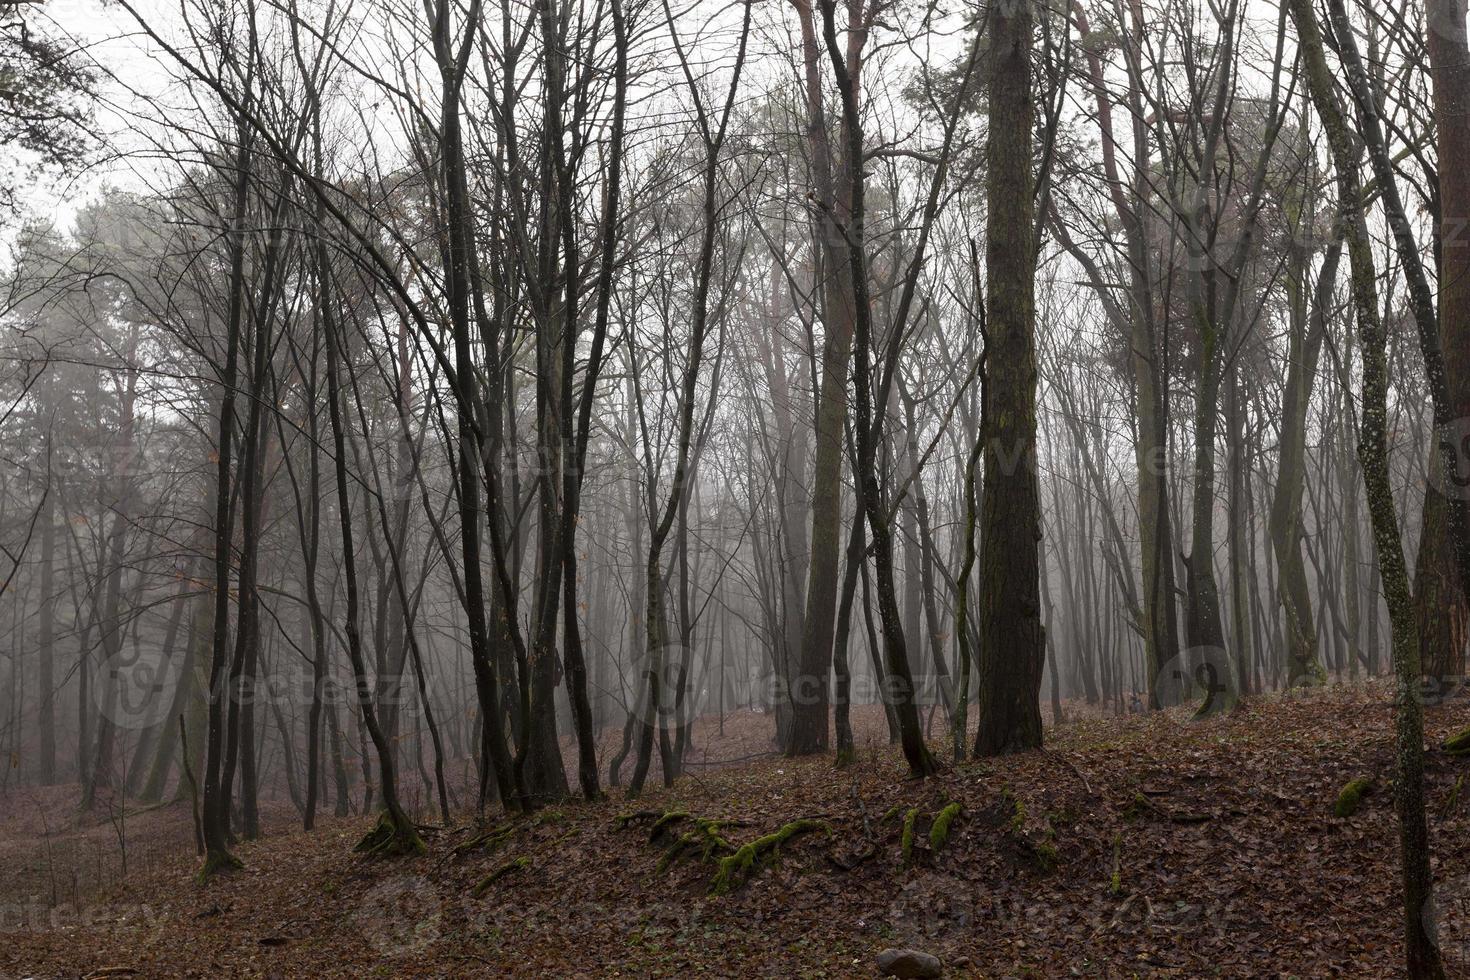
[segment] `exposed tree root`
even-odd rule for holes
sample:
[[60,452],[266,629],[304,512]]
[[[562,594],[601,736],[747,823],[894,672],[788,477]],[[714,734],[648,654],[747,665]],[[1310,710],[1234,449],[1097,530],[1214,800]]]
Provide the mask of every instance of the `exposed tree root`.
[[1465,779],[1464,774],[1461,774],[1456,780],[1441,811],[1440,818],[1444,819],[1450,816],[1455,811],[1458,806]]
[[204,862],[197,875],[198,881],[202,883],[209,881],[215,874],[237,870],[243,868],[243,862],[227,850],[207,851]]
[[[930,859],[945,847],[948,841],[954,821],[962,814],[962,804],[951,801],[930,817],[917,807],[902,811],[900,838],[901,862],[906,866],[914,863],[916,859]],[[884,815],[883,822],[887,822],[901,811],[896,807]],[[927,851],[920,842],[926,834],[928,839]],[[923,827],[927,821],[927,830]]]
[[[687,817],[687,821],[692,824],[692,829],[679,834],[665,850],[658,863],[657,870],[663,872],[681,859],[692,858],[701,862],[708,862],[734,851],[735,846],[722,835],[723,827],[735,825],[730,822],[707,818]],[[666,828],[659,836],[666,838],[673,833]]]
[[529,868],[532,862],[529,857],[521,856],[505,863],[492,872],[475,885],[471,893],[474,898],[481,898],[498,881],[511,874]]
[[947,843],[953,821],[962,814],[962,805],[957,802],[950,802],[936,814],[930,832],[930,848],[932,852],[937,854]]
[[683,809],[663,812],[641,811],[621,815],[616,819],[620,828],[646,823],[650,825],[649,843],[665,846],[656,868],[660,874],[682,860],[717,865],[710,887],[711,894],[723,895],[737,888],[771,861],[784,843],[797,836],[814,832],[832,833],[828,821],[815,818],[805,818],[790,822],[773,832],[742,845],[736,845],[725,836],[726,828],[749,826],[746,822],[696,816]]
[[922,812],[917,808],[911,808],[904,814],[901,835],[901,849],[902,863],[907,865],[913,861],[915,840],[917,833],[917,823]]
[[425,853],[426,848],[413,823],[405,818],[396,819],[387,809],[380,813],[378,823],[355,847],[353,851],[375,857],[405,856]]
[[519,828],[515,822],[510,822],[493,827],[454,847],[451,852],[451,858],[456,859],[474,851],[493,851],[497,849],[513,836]]
[[716,895],[726,894],[746,881],[775,858],[783,844],[797,836],[814,832],[831,833],[831,825],[825,821],[817,819],[799,819],[783,826],[778,830],[741,846],[734,854],[719,860],[717,872],[711,883],[710,892]]
[[666,816],[658,811],[648,810],[641,810],[620,814],[616,819],[616,823],[619,829],[626,829],[630,826],[638,824],[658,821],[661,817]]

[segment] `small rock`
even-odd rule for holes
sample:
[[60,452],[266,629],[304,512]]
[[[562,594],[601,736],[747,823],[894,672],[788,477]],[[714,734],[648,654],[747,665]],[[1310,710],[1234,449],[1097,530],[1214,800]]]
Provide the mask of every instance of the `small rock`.
[[879,954],[877,960],[881,974],[907,980],[931,980],[942,976],[942,964],[938,958],[922,951],[910,949],[886,949]]

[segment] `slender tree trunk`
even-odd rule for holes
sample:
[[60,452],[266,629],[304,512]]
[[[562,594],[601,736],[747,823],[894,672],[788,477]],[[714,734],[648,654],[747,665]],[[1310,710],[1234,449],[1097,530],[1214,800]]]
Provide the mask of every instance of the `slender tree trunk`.
[[[1443,978],[1444,972],[1426,917],[1433,890],[1424,799],[1422,707],[1419,698],[1420,670],[1417,625],[1393,497],[1387,439],[1387,408],[1388,368],[1385,335],[1378,308],[1377,279],[1367,225],[1362,209],[1363,192],[1358,176],[1360,153],[1335,92],[1335,77],[1328,65],[1314,6],[1309,0],[1289,0],[1311,97],[1325,128],[1337,175],[1341,223],[1345,230],[1363,371],[1358,455],[1363,475],[1383,591],[1390,611],[1396,681],[1397,777],[1395,781],[1395,801],[1400,823],[1400,855],[1404,890],[1402,907],[1407,971],[1414,980]],[[1338,33],[1345,54],[1356,42]]]
[[[842,526],[842,472],[844,433],[848,412],[848,378],[856,320],[849,239],[840,225],[851,220],[851,171],[832,149],[824,103],[818,29],[809,0],[795,3],[800,23],[805,71],[806,131],[818,210],[820,294],[822,298],[824,334],[816,412],[812,491],[810,556],[800,652],[800,688],[811,695],[795,705],[789,755],[823,752],[828,746],[828,677],[833,661],[834,616],[838,603],[838,568]],[[861,41],[850,28],[847,61],[853,101],[858,101],[861,82]],[[841,138],[843,147],[851,141],[844,114]],[[854,518],[861,523],[864,514],[860,508]]]
[[[877,449],[883,435],[880,413],[876,422],[872,368],[872,312],[864,237],[865,207],[865,177],[861,166],[848,167],[851,200],[849,223],[845,226],[854,308],[855,411],[854,426],[857,448],[857,474],[871,537],[885,660],[884,698],[892,702],[903,752],[912,776],[923,777],[934,772],[936,764],[925,744],[915,702],[915,691],[894,581],[892,526],[883,508],[877,469]],[[863,139],[858,98],[858,83],[838,45],[835,22],[835,0],[820,0],[824,39],[842,103],[847,157],[854,162],[863,158]]]
[[325,333],[327,399],[336,475],[337,506],[342,550],[341,556],[346,598],[344,630],[361,722],[377,753],[383,808],[379,825],[358,847],[374,853],[416,853],[425,850],[416,828],[403,810],[398,799],[393,753],[380,724],[374,704],[359,626],[359,596],[347,466],[346,436],[339,379],[340,341],[327,299],[331,296],[326,280],[327,272],[325,246],[319,244],[323,328]]
[[47,486],[39,520],[41,525],[41,555],[38,645],[39,671],[38,682],[40,746],[39,751],[38,779],[42,785],[52,785],[56,780],[55,680],[54,676],[55,642],[55,487]]

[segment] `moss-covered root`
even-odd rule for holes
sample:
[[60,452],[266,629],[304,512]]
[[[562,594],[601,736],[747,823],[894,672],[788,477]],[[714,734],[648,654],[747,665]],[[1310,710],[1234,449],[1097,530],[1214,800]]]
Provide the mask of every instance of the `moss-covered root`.
[[656,843],[667,834],[671,834],[675,825],[687,820],[694,819],[688,811],[678,810],[666,812],[653,821],[649,834],[650,843]]
[[679,835],[665,850],[658,863],[656,870],[661,874],[682,858],[688,857],[700,861],[707,862],[736,850],[721,832],[728,822],[710,818],[688,817],[694,828]]
[[507,862],[494,870],[474,886],[471,893],[474,898],[481,898],[498,881],[513,873],[527,869],[532,865],[529,857],[522,856]]
[[1373,785],[1372,778],[1360,777],[1350,781],[1341,789],[1334,806],[1334,814],[1340,818],[1345,818],[1353,815],[1360,808],[1363,797],[1369,793]]
[[1446,739],[1443,746],[1444,750],[1451,755],[1462,756],[1470,755],[1470,726]]
[[401,814],[395,815],[385,808],[380,814],[377,824],[354,848],[356,852],[375,857],[405,856],[425,853],[426,848],[413,822]]
[[716,873],[711,883],[711,893],[717,895],[726,894],[746,881],[775,857],[781,847],[792,838],[814,832],[831,833],[831,826],[826,821],[815,819],[800,819],[786,824],[773,833],[758,838],[741,846],[732,854],[719,860]]
[[[1002,800],[1011,806],[1012,812],[1009,822],[1009,832],[1017,843],[1032,860],[1039,871],[1046,873],[1054,871],[1060,860],[1060,853],[1055,842],[1055,830],[1049,818],[1045,816],[1034,820],[1022,800],[1012,794],[1009,789],[1001,789]],[[1147,800],[1136,793],[1135,803],[1141,801],[1146,804]]]
[[930,831],[930,847],[932,852],[936,854],[943,849],[948,840],[953,822],[962,814],[962,805],[957,802],[950,802],[935,815]]
[[920,812],[919,808],[911,808],[904,814],[901,835],[901,854],[903,864],[907,865],[912,862],[917,831],[917,824]]
[[464,842],[455,846],[451,853],[451,857],[458,858],[475,851],[482,851],[490,852],[497,849],[513,836],[519,827],[512,821],[489,829]]
[[642,810],[619,815],[615,820],[620,830],[639,824],[649,824],[649,842],[658,843],[663,836],[672,834],[676,825],[684,821],[695,819],[687,810],[674,810],[663,812],[651,810]]
[[198,881],[202,883],[207,882],[218,873],[236,870],[243,868],[243,863],[228,850],[208,850],[204,862],[199,871],[197,877]]

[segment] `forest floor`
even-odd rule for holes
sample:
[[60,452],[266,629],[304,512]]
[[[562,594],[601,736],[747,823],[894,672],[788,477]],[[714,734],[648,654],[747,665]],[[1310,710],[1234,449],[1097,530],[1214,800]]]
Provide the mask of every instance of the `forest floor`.
[[[773,757],[699,769],[637,801],[570,803],[477,828],[471,819],[427,831],[428,854],[410,859],[367,859],[352,853],[371,818],[326,819],[311,835],[301,832],[290,804],[267,808],[265,837],[238,847],[245,869],[199,885],[187,805],[78,819],[73,793],[19,790],[0,801],[0,977],[391,976],[872,977],[880,949],[911,946],[940,956],[950,977],[1400,976],[1397,826],[1391,799],[1392,707],[1387,686],[1376,684],[1251,699],[1227,719],[1190,724],[1185,713],[1084,720],[1053,727],[1043,752],[951,766],[923,783],[908,780],[897,750],[867,740],[854,767],[836,772],[830,757],[796,761]],[[1451,970],[1470,976],[1470,794],[1459,791],[1470,764],[1434,748],[1470,719],[1463,701],[1428,711],[1428,793],[1442,945]],[[742,874],[737,857],[727,894],[712,893],[720,857],[798,820],[819,821]],[[747,720],[728,746],[706,725],[699,751],[714,760],[761,756]],[[1333,815],[1340,789],[1359,776],[1374,782],[1355,815]],[[941,848],[930,831],[935,816],[951,802],[961,807]],[[708,836],[689,819],[657,820],[675,810],[727,822]],[[697,844],[670,862],[667,849],[688,832]],[[122,839],[127,839],[128,870],[118,867]],[[488,829],[494,841],[471,846]]]

